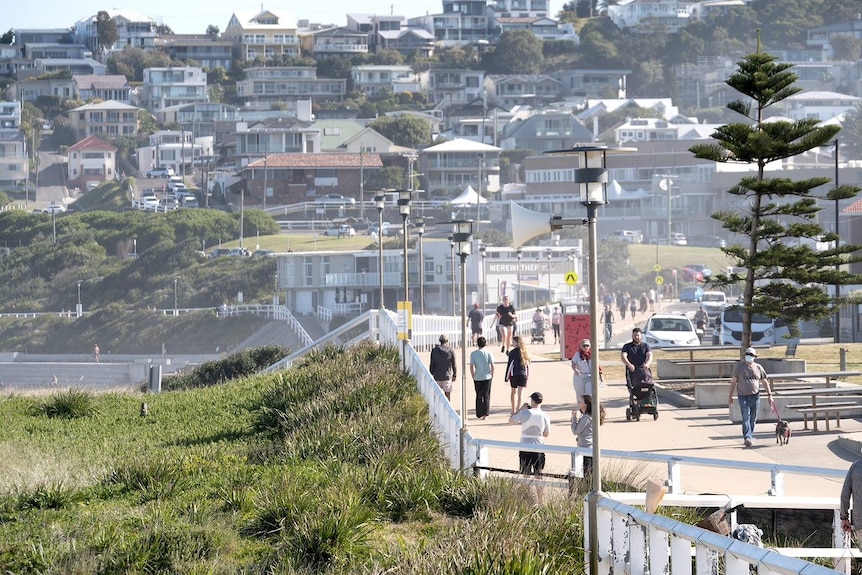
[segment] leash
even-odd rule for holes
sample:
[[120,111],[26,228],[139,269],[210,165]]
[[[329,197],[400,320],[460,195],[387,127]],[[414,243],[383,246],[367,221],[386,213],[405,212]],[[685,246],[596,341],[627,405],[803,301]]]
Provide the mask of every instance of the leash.
[[778,420],[782,420],[779,412],[775,404],[774,399],[770,398],[769,403],[771,410],[775,415]]

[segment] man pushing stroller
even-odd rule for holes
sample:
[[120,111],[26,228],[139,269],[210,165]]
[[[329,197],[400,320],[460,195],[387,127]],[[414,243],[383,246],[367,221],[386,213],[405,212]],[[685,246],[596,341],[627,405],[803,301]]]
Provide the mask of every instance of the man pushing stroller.
[[648,369],[652,359],[652,353],[649,344],[643,340],[643,335],[640,328],[636,327],[632,330],[632,340],[623,346],[621,352],[621,359],[626,367],[626,383],[630,393],[631,392],[633,381],[633,375],[637,369],[645,367]]

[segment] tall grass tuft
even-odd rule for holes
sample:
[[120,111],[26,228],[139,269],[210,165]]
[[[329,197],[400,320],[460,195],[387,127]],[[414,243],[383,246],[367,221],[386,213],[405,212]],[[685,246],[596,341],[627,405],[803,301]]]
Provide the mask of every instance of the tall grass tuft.
[[34,414],[40,415],[44,415],[50,418],[76,419],[79,418],[90,417],[98,413],[94,396],[88,392],[76,389],[70,389],[66,392],[52,394],[47,400],[34,404],[32,409]]
[[162,385],[162,391],[170,391],[185,390],[209,387],[258,373],[288,355],[290,351],[285,347],[276,345],[246,349],[218,360],[206,362],[187,373],[183,372],[164,378]]
[[191,479],[187,477],[178,465],[163,459],[140,458],[131,460],[121,464],[108,473],[102,482],[106,486],[114,485],[122,487],[126,491],[139,491],[143,501],[160,500],[170,498],[187,489],[191,484]]
[[42,483],[24,492],[18,493],[15,498],[15,507],[19,510],[44,509],[52,509],[57,510],[65,508],[74,503],[84,500],[85,496],[82,492],[68,488],[61,482],[53,483]]

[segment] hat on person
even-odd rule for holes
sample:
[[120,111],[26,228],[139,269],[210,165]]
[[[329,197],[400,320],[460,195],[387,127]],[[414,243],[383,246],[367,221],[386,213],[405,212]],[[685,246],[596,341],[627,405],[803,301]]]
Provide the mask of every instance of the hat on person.
[[758,357],[757,351],[752,347],[746,348],[745,355],[754,357]]
[[439,336],[439,342],[442,343],[446,343],[449,341],[447,336],[444,334]]
[[541,404],[543,400],[543,395],[539,392],[534,392],[530,395],[530,399],[537,403],[537,404]]
[[582,347],[587,346],[587,347],[591,346],[591,341],[588,339],[583,339],[581,343],[581,345]]

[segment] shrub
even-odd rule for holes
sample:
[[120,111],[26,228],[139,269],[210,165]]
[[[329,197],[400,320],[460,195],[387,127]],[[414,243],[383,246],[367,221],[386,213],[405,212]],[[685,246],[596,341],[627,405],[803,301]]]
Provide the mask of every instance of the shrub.
[[34,413],[54,418],[74,419],[92,416],[96,414],[97,410],[94,399],[93,394],[80,390],[70,389],[64,393],[54,394],[46,401],[34,405]]
[[162,383],[162,391],[174,391],[209,387],[258,373],[288,355],[290,351],[285,347],[275,345],[246,349],[222,359],[203,363],[188,373],[181,372],[165,378]]

